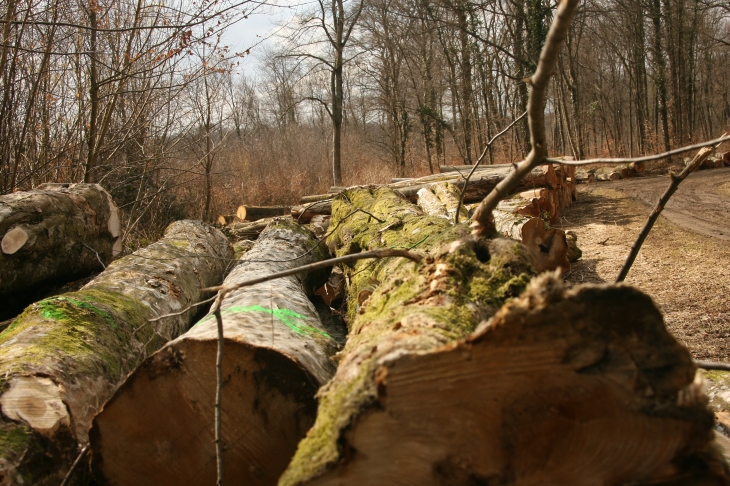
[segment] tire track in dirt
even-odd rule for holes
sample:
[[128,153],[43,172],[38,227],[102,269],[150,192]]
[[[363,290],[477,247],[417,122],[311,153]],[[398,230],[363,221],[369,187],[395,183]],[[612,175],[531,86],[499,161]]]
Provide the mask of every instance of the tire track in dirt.
[[[694,232],[730,242],[730,198],[725,187],[730,181],[730,167],[701,171],[690,174],[681,184],[661,214],[676,225]],[[668,176],[658,176],[617,181],[606,186],[620,191],[652,209],[671,182]]]

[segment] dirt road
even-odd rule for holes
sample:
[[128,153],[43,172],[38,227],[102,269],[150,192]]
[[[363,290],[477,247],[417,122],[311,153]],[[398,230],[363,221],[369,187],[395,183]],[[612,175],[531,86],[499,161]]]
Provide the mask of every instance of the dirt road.
[[[689,348],[695,358],[730,362],[730,271],[730,168],[694,172],[682,183],[645,242],[626,280],[628,284],[636,286],[650,295],[662,311],[670,331]],[[576,231],[583,256],[566,276],[566,280],[573,283],[601,283],[614,281],[632,245],[654,205],[669,183],[668,177],[645,177],[609,183],[596,183],[579,186],[578,200],[563,214],[559,228]]]
[[[722,169],[700,171],[693,173],[680,184],[679,188],[663,211],[662,215],[677,226],[705,235],[714,237],[730,242],[730,166]],[[637,178],[619,181],[607,185],[623,192],[627,195],[647,206],[653,208],[670,183],[669,176],[657,177]]]

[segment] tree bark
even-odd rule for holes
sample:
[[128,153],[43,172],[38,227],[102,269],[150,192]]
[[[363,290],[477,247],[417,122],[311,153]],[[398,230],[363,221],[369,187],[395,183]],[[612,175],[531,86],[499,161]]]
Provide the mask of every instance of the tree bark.
[[[518,242],[500,239],[489,242],[470,237],[454,242],[469,232],[465,224],[453,225],[445,219],[424,215],[420,209],[388,188],[347,190],[333,205],[333,228],[337,228],[327,241],[339,256],[380,247],[403,247],[427,251],[427,257],[418,265],[402,259],[385,259],[375,263],[362,261],[344,269],[351,282],[348,293],[350,322],[349,336],[336,375],[319,393],[320,401],[317,422],[300,444],[294,459],[280,481],[281,485],[301,484],[332,469],[352,451],[345,442],[343,449],[338,443],[342,431],[358,417],[375,413],[377,371],[381,362],[403,355],[427,353],[468,335],[482,319],[490,317],[505,300],[519,294],[533,273],[522,247]],[[385,479],[379,483],[368,481],[368,474],[364,474],[362,484],[422,484],[417,480]],[[373,293],[361,299],[366,290]]]
[[[617,285],[566,287],[550,273],[533,281],[524,295],[502,307],[490,321],[483,320],[473,334],[468,327],[446,339],[438,333],[446,330],[431,313],[408,311],[410,300],[392,299],[392,280],[373,296],[367,310],[355,322],[335,378],[321,391],[318,419],[279,484],[283,486],[306,484],[368,485],[387,484],[729,484],[728,468],[713,442],[713,418],[706,405],[690,354],[666,331],[661,315],[649,297],[630,287]],[[420,294],[424,300],[436,301],[435,291],[454,269],[431,273]],[[461,286],[450,286],[450,293],[465,295]]]
[[200,300],[200,289],[220,282],[232,252],[225,236],[217,230],[196,221],[180,221],[169,226],[163,239],[114,263],[79,291],[55,296],[31,305],[0,336],[0,370],[2,381],[0,436],[4,437],[0,475],[11,484],[59,484],[78,452],[79,445],[87,442],[91,420],[127,374],[148,355],[186,330],[195,313],[195,309],[154,323],[147,320],[180,310]]
[[34,190],[0,196],[0,233],[2,237],[0,257],[0,299],[3,303],[0,310],[0,320],[12,317],[33,301],[41,298],[54,288],[73,280],[101,270],[121,248],[118,210],[111,197],[101,186],[94,184],[46,184]]
[[[461,191],[455,185],[449,182],[443,182],[441,183],[435,183],[420,189],[417,193],[417,203],[424,211],[428,215],[441,217],[454,222]],[[462,205],[459,209],[459,218],[462,222],[468,220],[468,214],[466,208]]]
[[[292,456],[299,441],[313,423],[316,411],[315,393],[334,373],[335,365],[331,358],[344,341],[345,325],[319,319],[318,308],[307,298],[327,279],[327,270],[292,276],[242,288],[227,294],[221,305],[224,339],[223,370],[226,382],[222,391],[224,464],[224,478],[232,484],[261,485],[274,484]],[[127,380],[95,419],[91,435],[95,475],[113,484],[214,484],[216,480],[216,458],[213,432],[213,406],[216,390],[215,367],[218,335],[214,316],[210,315],[200,321],[186,334],[171,342],[144,362]],[[226,279],[225,284],[232,284],[322,260],[328,256],[328,251],[309,230],[290,220],[272,222]]]

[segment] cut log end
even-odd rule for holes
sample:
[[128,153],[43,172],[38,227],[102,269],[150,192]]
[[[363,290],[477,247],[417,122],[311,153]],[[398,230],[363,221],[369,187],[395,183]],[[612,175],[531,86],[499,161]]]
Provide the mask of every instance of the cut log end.
[[0,243],[0,248],[4,254],[10,255],[15,253],[23,247],[28,240],[29,237],[27,232],[20,227],[15,227],[7,232]]
[[561,269],[564,273],[570,271],[570,262],[567,255],[568,251],[568,245],[565,234],[562,230],[556,229],[545,229],[545,223],[539,218],[533,218],[522,226],[522,242],[526,247],[531,256],[535,270],[539,273],[548,270]]
[[41,434],[51,436],[62,426],[70,427],[70,417],[67,409],[62,399],[60,387],[49,378],[34,376],[21,376],[12,379],[7,392],[0,396],[0,404],[3,414],[13,420],[25,423]]
[[498,312],[490,324],[484,324],[468,340],[432,353],[405,354],[382,363],[375,375],[377,392],[370,407],[354,416],[347,426],[335,431],[342,457],[315,476],[305,470],[289,470],[281,484],[351,485],[405,484],[433,485],[464,484],[728,484],[727,467],[713,445],[712,418],[693,378],[695,370],[689,352],[666,331],[661,315],[648,297],[627,286],[587,286],[569,291],[555,277],[550,276],[533,285],[527,293]]
[[[216,480],[216,467],[213,425],[216,376],[216,342],[187,340],[168,352],[158,353],[128,380],[95,420],[91,435],[94,473],[116,484],[155,484],[159,485],[214,484]],[[294,453],[297,444],[314,421],[316,402],[313,397],[318,387],[298,365],[278,352],[263,348],[258,349],[233,341],[226,341],[223,374],[226,380],[222,398],[223,416],[224,477],[235,478],[238,484],[257,485],[273,485]]]

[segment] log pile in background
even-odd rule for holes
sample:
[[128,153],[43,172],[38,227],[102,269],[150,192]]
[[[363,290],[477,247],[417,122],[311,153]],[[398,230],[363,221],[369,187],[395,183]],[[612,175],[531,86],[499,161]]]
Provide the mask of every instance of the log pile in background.
[[99,271],[121,250],[120,225],[118,210],[110,195],[98,184],[45,184],[33,190],[0,196],[0,303],[0,320],[6,319],[18,313],[27,305],[66,283]]
[[[535,169],[523,179],[515,190],[516,193],[541,190],[540,196],[529,198],[524,206],[532,205],[549,214],[549,219],[554,222],[558,220],[561,211],[569,206],[576,196],[574,168],[548,164]],[[471,166],[456,170],[448,170],[452,166],[443,166],[445,173],[410,179],[400,179],[396,182],[382,186],[362,186],[366,187],[385,187],[396,190],[413,202],[418,201],[419,191],[433,192],[436,184],[450,183],[460,191],[464,190],[465,178]],[[481,166],[476,170],[466,187],[463,204],[476,203],[482,200],[514,167],[510,164]],[[302,197],[300,206],[292,207],[291,216],[303,223],[308,223],[314,215],[330,215],[332,210],[332,197],[346,188],[332,188],[333,194],[316,195]]]
[[[273,485],[293,455],[299,441],[314,422],[316,408],[315,393],[334,373],[335,365],[331,358],[343,343],[346,329],[328,316],[329,308],[323,305],[318,309],[308,298],[327,278],[328,270],[283,278],[239,289],[228,294],[221,305],[225,341],[223,367],[226,382],[223,392],[223,441],[226,484]],[[144,362],[126,381],[95,419],[91,437],[95,476],[112,484],[216,484],[216,467],[213,428],[217,339],[216,319],[210,314],[182,336],[171,342]],[[271,223],[226,279],[225,284],[233,284],[329,258],[327,248],[309,231],[290,219]]]
[[2,454],[0,473],[4,484],[59,484],[78,453],[79,447],[87,442],[91,420],[124,378],[146,357],[164,344],[187,330],[195,309],[151,324],[148,319],[184,309],[201,299],[201,288],[217,284],[221,281],[232,254],[228,240],[221,232],[203,223],[192,221],[179,221],[169,226],[163,239],[113,263],[79,291],[51,297],[29,306],[0,336],[0,405],[3,417],[0,423]]

